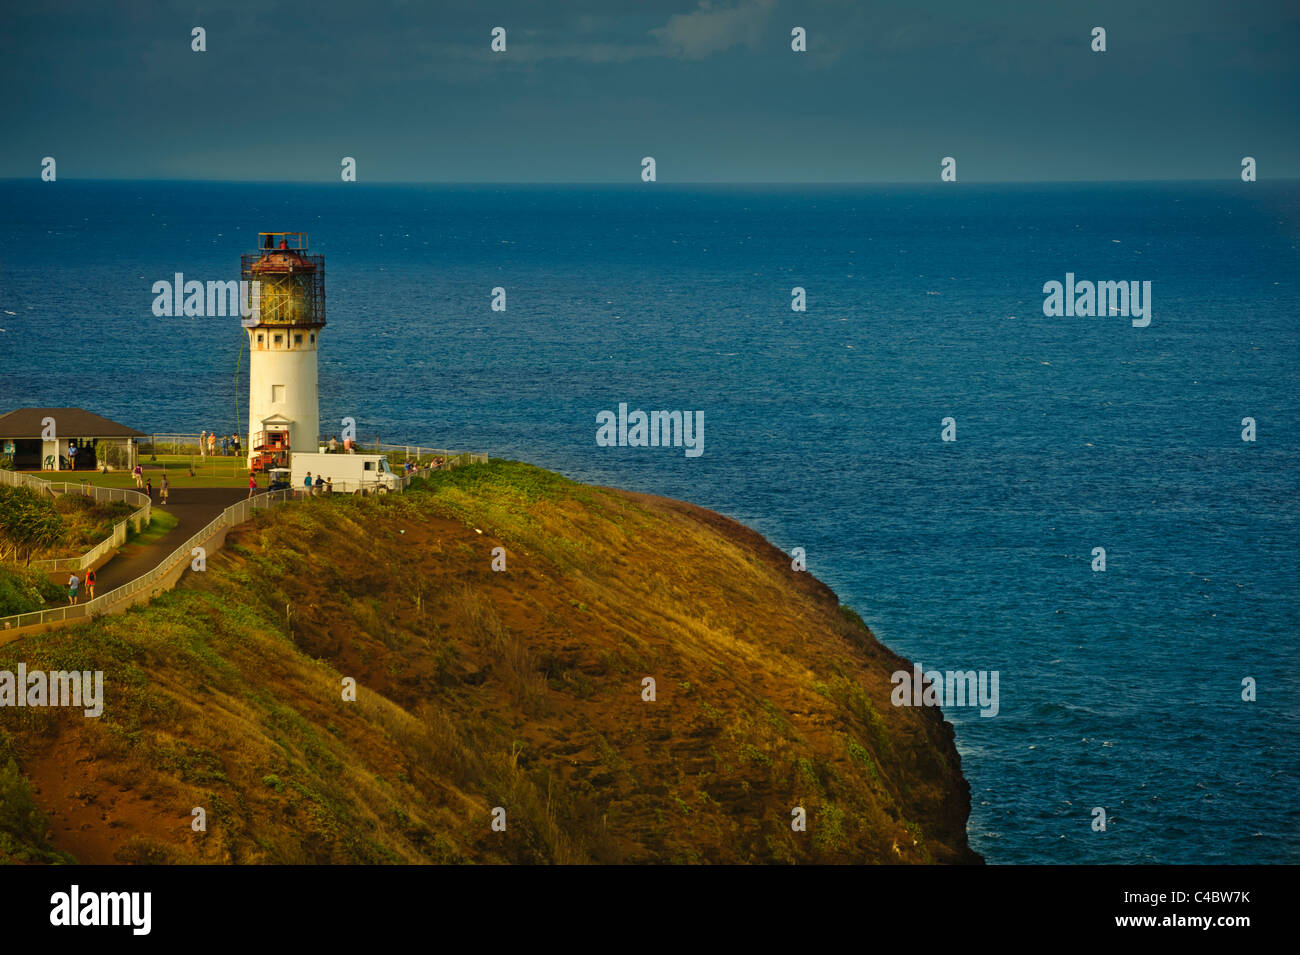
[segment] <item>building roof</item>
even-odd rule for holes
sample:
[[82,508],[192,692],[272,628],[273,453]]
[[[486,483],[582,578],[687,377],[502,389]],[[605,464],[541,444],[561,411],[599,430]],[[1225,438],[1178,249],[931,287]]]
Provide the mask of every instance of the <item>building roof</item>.
[[79,408],[21,408],[0,416],[0,439],[29,439],[40,438],[43,432],[42,419],[48,417],[54,419],[57,434],[64,438],[142,437],[146,434],[96,414]]

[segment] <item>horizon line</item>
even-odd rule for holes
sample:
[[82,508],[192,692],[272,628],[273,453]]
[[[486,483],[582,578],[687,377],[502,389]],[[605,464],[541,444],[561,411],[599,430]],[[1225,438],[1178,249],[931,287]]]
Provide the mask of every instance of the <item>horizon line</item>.
[[[929,179],[918,180],[687,180],[664,182],[630,182],[618,180],[373,180],[345,182],[331,179],[309,180],[270,179],[138,178],[82,177],[54,181],[81,183],[188,183],[248,185],[313,186],[318,185],[365,186],[625,186],[633,188],[687,186],[781,186],[785,187],[812,186],[1010,185],[1125,185],[1192,183],[1233,183],[1243,181],[1238,176],[1218,178],[1189,177],[1157,179],[995,179],[961,180],[951,183]],[[39,175],[0,177],[2,183],[44,182]],[[1258,180],[1247,184],[1300,182],[1300,176],[1285,176]]]

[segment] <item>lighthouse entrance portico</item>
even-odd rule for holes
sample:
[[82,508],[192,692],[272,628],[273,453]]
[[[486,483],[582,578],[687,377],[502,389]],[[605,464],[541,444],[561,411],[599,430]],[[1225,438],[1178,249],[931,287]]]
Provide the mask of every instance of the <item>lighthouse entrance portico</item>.
[[295,449],[292,440],[292,431],[293,421],[283,415],[275,414],[261,420],[259,430],[250,433],[250,469],[256,471],[267,471],[274,467],[288,467],[290,463],[289,455]]

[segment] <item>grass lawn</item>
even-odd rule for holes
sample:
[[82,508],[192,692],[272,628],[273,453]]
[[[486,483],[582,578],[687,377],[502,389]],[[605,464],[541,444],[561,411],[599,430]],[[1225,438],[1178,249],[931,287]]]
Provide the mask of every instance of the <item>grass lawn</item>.
[[[164,472],[173,487],[246,487],[249,472],[244,458],[228,457],[204,458],[197,456],[160,454],[152,461],[146,454],[141,461],[145,477],[151,478],[156,492]],[[32,471],[27,473],[53,483],[77,483],[86,482],[96,486],[123,488],[134,488],[134,480],[129,470],[121,469],[104,473],[97,471]],[[192,466],[195,477],[188,476]],[[266,479],[263,474],[261,481],[264,487]]]
[[179,521],[176,516],[155,506],[151,510],[151,523],[139,534],[129,533],[127,543],[147,545],[160,539],[176,526]]
[[[152,478],[155,494],[164,472],[173,488],[212,487],[246,488],[249,472],[245,457],[224,456],[206,457],[178,454],[159,454],[153,457],[145,453],[140,460],[146,478]],[[27,473],[53,483],[77,483],[86,482],[96,486],[119,488],[134,488],[134,480],[129,470],[122,469],[103,473],[96,471],[28,471]],[[264,490],[268,480],[265,473],[259,473],[259,483]],[[390,461],[397,461],[404,456],[387,452]],[[423,454],[421,463],[427,464],[433,457],[429,454]],[[361,449],[357,453],[373,453]],[[195,477],[190,477],[191,468]]]

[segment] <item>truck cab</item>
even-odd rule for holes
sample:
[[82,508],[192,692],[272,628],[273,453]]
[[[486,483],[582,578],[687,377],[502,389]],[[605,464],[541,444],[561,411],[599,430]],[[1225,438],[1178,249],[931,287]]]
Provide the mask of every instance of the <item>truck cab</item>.
[[362,484],[376,484],[380,493],[395,489],[398,484],[398,477],[390,470],[386,456],[377,455],[365,457],[362,475]]

